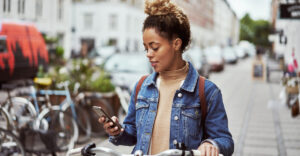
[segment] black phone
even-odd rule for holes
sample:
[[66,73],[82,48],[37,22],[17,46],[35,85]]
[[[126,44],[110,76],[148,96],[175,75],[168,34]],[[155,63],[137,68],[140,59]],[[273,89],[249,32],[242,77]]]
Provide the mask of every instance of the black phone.
[[113,121],[111,118],[101,107],[97,106],[93,106],[93,109],[99,116],[100,117],[104,116],[106,119],[105,123],[106,122],[112,122],[113,124],[113,126],[117,126],[119,129],[120,131],[122,127],[119,123]]

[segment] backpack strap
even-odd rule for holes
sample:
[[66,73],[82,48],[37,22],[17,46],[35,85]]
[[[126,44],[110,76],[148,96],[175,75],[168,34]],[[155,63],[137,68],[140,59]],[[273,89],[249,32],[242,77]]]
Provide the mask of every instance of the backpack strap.
[[[204,130],[205,127],[205,122],[207,111],[207,107],[205,95],[205,89],[204,91],[205,85],[205,78],[201,76],[199,76],[199,95],[200,99],[201,111],[201,123],[204,125],[202,126]],[[202,131],[204,132],[204,138],[206,137],[205,132],[206,131]]]
[[145,79],[146,79],[148,75],[143,75],[145,76],[142,76],[138,83],[136,87],[135,94],[135,104],[137,101],[137,96]]

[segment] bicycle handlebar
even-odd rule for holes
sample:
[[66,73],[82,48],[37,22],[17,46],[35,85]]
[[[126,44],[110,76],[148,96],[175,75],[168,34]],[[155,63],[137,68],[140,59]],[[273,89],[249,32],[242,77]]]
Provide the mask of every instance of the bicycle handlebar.
[[[198,150],[185,150],[173,149],[169,149],[155,155],[156,156],[200,156],[201,154],[202,153]],[[97,154],[98,153],[106,153],[111,155],[112,156],[151,156],[149,155],[143,155],[142,151],[137,151],[133,154],[121,154],[116,152],[109,148],[103,147],[97,147],[90,149],[90,151]],[[82,153],[81,152],[82,148],[75,148],[77,149],[73,149],[67,152],[67,156],[71,156],[77,154],[77,155]],[[221,154],[219,154],[219,156],[224,156]]]

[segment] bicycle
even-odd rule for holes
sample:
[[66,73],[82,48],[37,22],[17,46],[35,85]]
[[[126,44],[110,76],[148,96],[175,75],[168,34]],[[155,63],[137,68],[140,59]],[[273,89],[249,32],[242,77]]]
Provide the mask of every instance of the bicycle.
[[[19,134],[22,141],[20,142],[24,144],[26,151],[32,153],[40,153],[49,152],[47,145],[47,141],[42,140],[46,147],[46,149],[43,148],[38,150],[32,146],[37,138],[42,135],[46,137],[47,133],[54,135],[48,139],[56,141],[52,144],[56,146],[52,150],[51,148],[50,152],[59,151],[64,151],[68,149],[72,149],[78,137],[78,128],[76,123],[73,118],[63,111],[61,109],[59,106],[52,106],[46,99],[46,105],[40,110],[39,102],[36,96],[36,92],[32,81],[24,81],[21,84],[26,86],[30,85],[30,95],[31,99],[34,103],[34,105],[27,99],[23,97],[11,97],[10,92],[13,89],[20,86],[15,83],[8,84],[2,85],[2,88],[6,89],[8,93],[8,97],[6,101],[0,106],[5,106],[5,109],[1,109],[1,112],[5,112],[6,109],[8,113],[2,113],[1,113],[3,121],[7,125],[7,129],[11,130],[15,133],[18,138]],[[28,140],[32,140],[30,145],[28,144]],[[48,83],[42,84],[40,85],[49,85],[49,80]],[[43,139],[42,137],[39,138]]]
[[[151,156],[149,155],[144,155],[142,151],[139,150],[137,151],[133,154],[123,154],[116,152],[112,149],[104,147],[97,147],[93,145],[89,146],[91,147],[83,147],[70,150],[66,155],[69,156],[76,155],[80,155],[84,156],[86,155],[81,153],[95,153],[96,155],[107,156]],[[198,150],[189,150],[173,149],[169,149],[154,155],[157,156],[200,156],[201,154],[202,153]],[[221,154],[219,154],[219,156],[224,156]]]
[[91,126],[90,119],[85,109],[79,104],[83,97],[82,97],[80,93],[76,95],[76,97],[72,99],[71,94],[68,88],[69,83],[70,82],[67,81],[57,84],[58,89],[59,88],[64,88],[64,90],[39,90],[37,94],[45,96],[45,101],[51,105],[49,96],[52,95],[60,96],[64,96],[66,97],[62,102],[58,103],[59,107],[61,111],[65,112],[74,119],[77,125],[80,134],[77,138],[76,143],[80,143],[79,144],[87,142],[90,138],[92,129]]
[[14,134],[7,130],[0,128],[0,156],[25,156],[25,151],[23,146],[16,136]]
[[27,123],[37,116],[37,114],[33,105],[30,101],[25,98],[16,96],[12,97],[11,92],[12,91],[17,88],[26,86],[26,81],[12,81],[14,82],[6,83],[1,85],[1,89],[5,90],[7,93],[7,99],[2,103],[1,104],[0,111],[1,117],[0,121],[1,121],[2,128],[13,131],[16,131],[22,127]]

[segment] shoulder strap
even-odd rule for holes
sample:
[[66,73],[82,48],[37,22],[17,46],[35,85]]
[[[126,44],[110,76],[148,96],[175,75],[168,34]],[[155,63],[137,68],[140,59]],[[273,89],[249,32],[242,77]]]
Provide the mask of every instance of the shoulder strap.
[[142,76],[138,83],[136,87],[135,94],[135,104],[137,100],[137,96],[145,79],[146,79],[148,75],[143,75],[145,76]]
[[201,76],[199,76],[199,95],[200,99],[201,111],[201,124],[202,122],[204,128],[205,124],[204,126],[205,123],[205,120],[207,112],[207,107],[205,95],[205,89],[204,91],[205,85],[205,78]]

